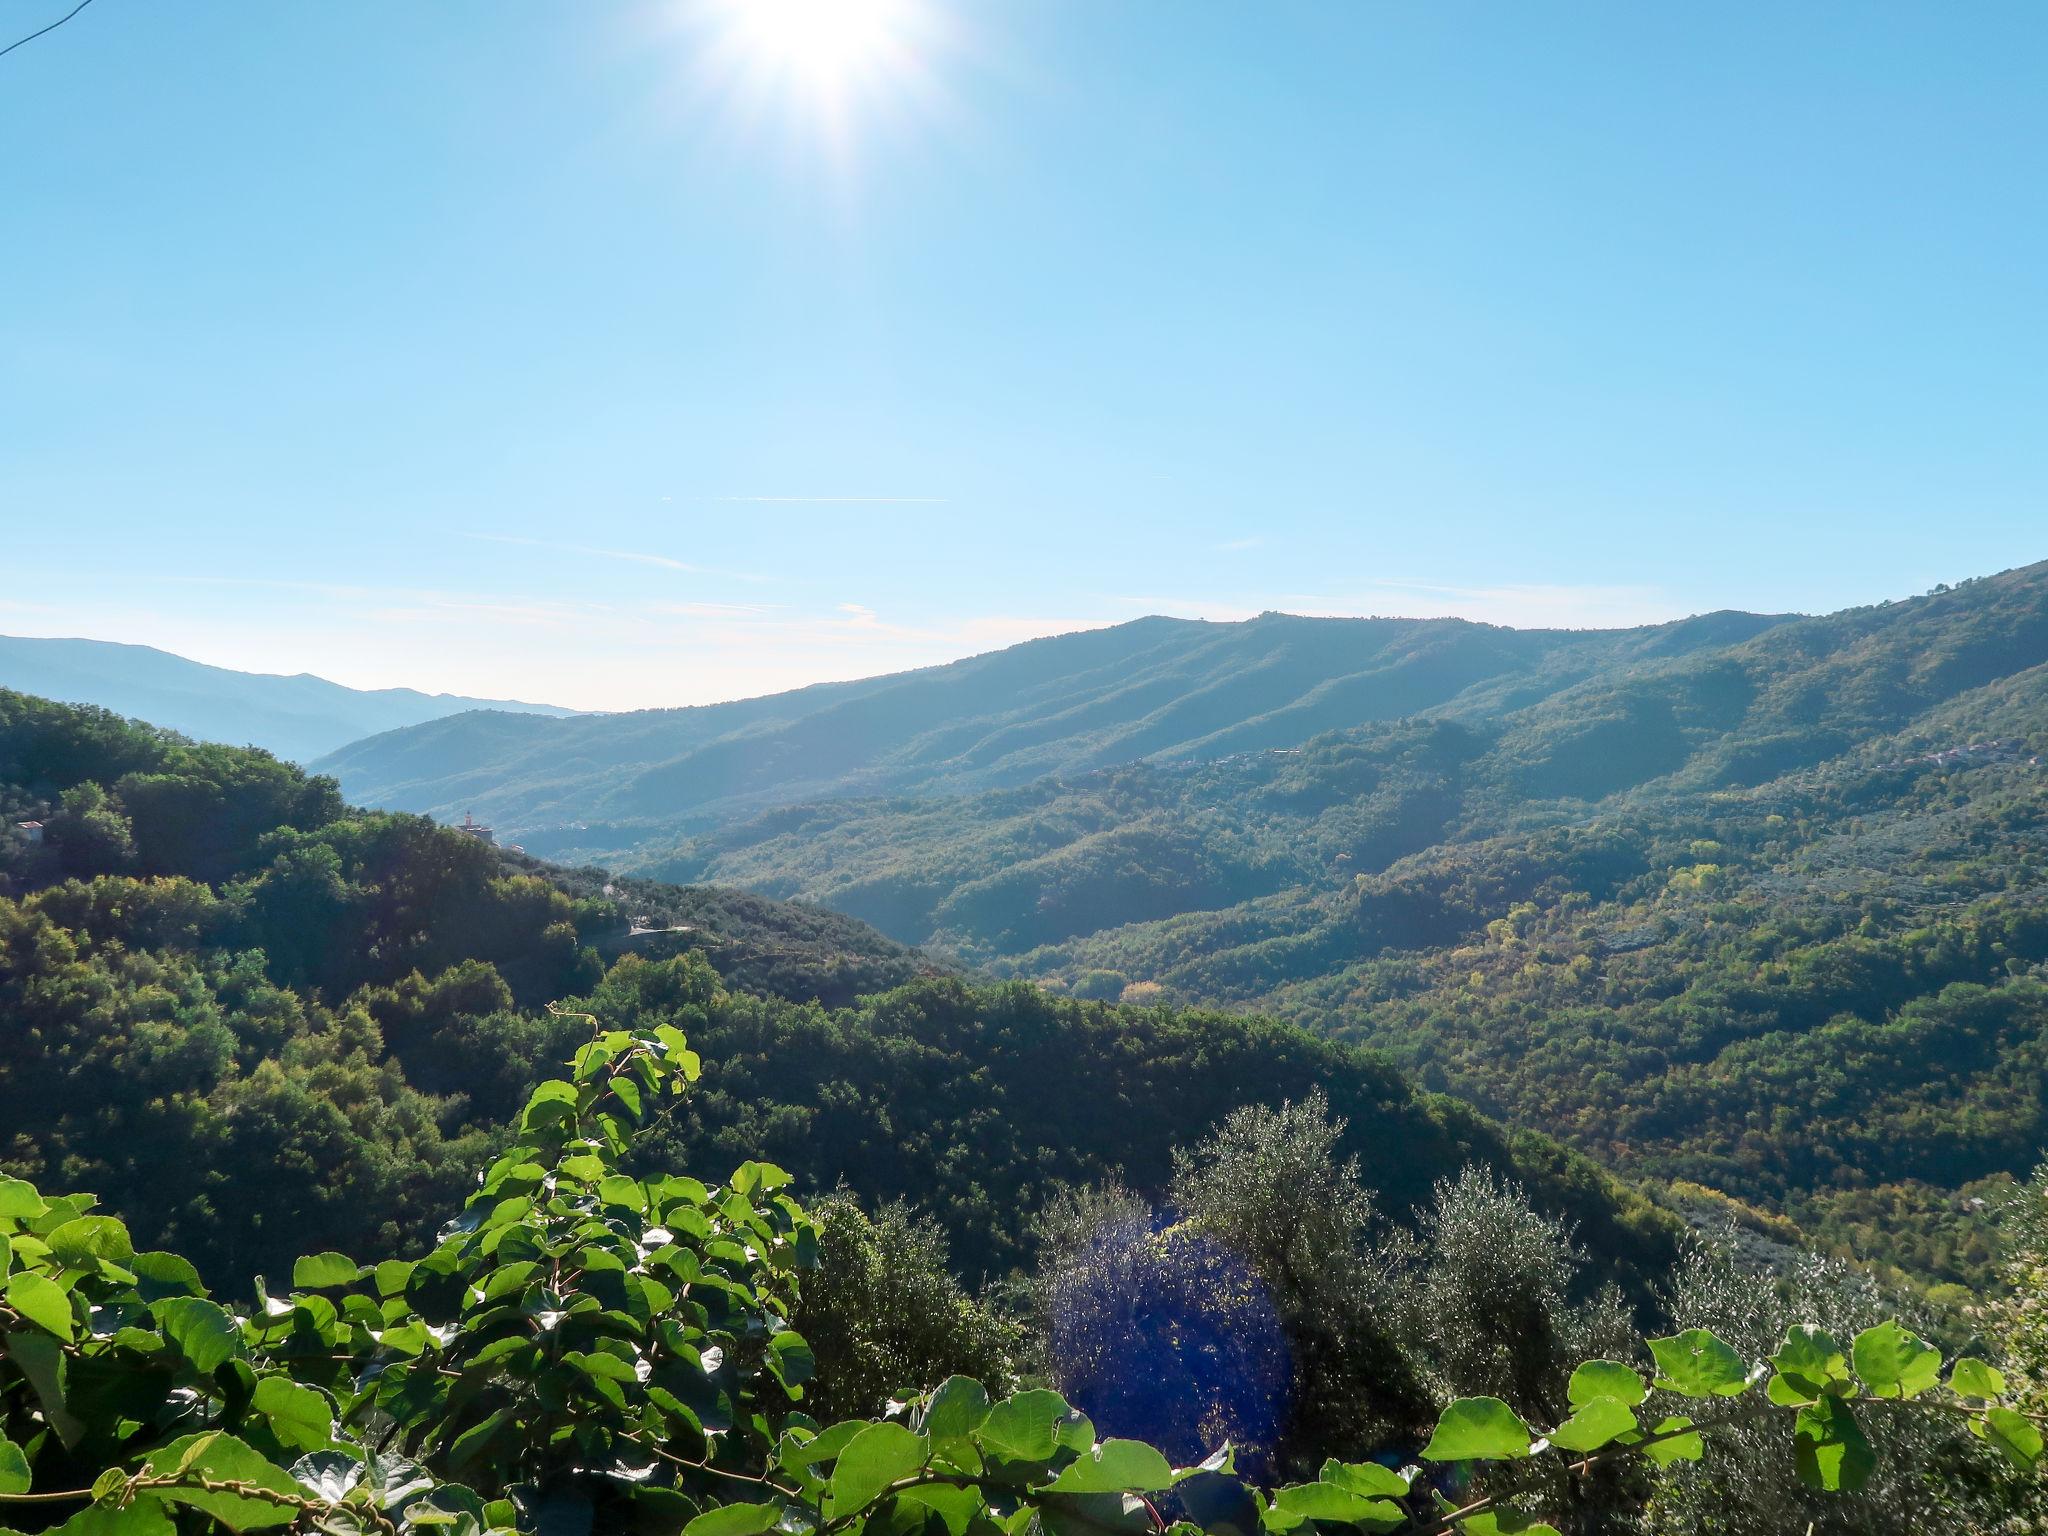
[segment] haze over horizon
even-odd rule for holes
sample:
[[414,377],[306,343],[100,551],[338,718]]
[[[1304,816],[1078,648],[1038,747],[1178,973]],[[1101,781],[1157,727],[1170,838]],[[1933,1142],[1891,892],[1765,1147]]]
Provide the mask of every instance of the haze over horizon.
[[1696,15],[1607,3],[1555,14],[1370,5],[1282,10],[915,0],[641,0],[609,7],[146,7],[108,0],[0,63],[1,178],[7,208],[39,237],[0,245],[0,284],[23,296],[0,343],[0,504],[9,568],[0,631],[142,642],[218,666],[604,709],[709,702],[915,667],[1144,614],[1451,614],[1498,623],[1611,627],[1724,608],[1821,613],[2036,560],[2047,497],[2048,185],[2048,106],[2033,78],[2048,11],[1998,3],[1961,25],[1924,7],[1877,5],[1848,23],[1749,4]]
[[[1638,618],[1619,617],[1608,623],[1572,621],[1570,592],[1528,590],[1496,594],[1472,593],[1479,611],[1407,612],[1313,612],[1275,607],[1184,613],[1135,614],[1123,618],[1076,622],[1003,639],[975,650],[942,651],[949,637],[941,632],[902,636],[909,658],[900,663],[811,677],[745,692],[614,704],[577,703],[562,699],[502,695],[505,701],[598,713],[690,707],[737,702],[829,683],[862,681],[969,659],[1037,639],[1045,639],[1157,617],[1216,623],[1242,623],[1270,613],[1299,617],[1360,618],[1419,621],[1450,618],[1520,629],[1606,630],[1659,625],[1715,611],[1733,611],[1729,605],[1681,613],[1654,613]],[[18,638],[101,641],[119,645],[138,645],[203,664],[266,677],[310,677],[351,688],[409,690],[427,695],[459,695],[459,689],[405,680],[356,683],[315,669],[254,666],[179,652],[147,640],[123,640],[105,636],[23,630],[14,632]],[[1487,617],[1492,597],[1502,598],[1507,609],[1526,603],[1531,615],[1525,622]],[[1891,602],[1919,594],[1900,592],[1872,598],[1873,603]],[[878,652],[857,649],[848,656],[854,665]],[[651,687],[660,685],[659,676],[631,679]],[[930,654],[918,654],[922,646],[930,646]],[[0,612],[10,611],[0,599]]]

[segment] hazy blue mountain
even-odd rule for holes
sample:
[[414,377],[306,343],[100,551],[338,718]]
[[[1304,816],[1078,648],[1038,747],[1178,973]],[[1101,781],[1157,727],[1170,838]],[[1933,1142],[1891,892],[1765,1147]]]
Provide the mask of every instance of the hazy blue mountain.
[[550,705],[424,693],[404,688],[356,690],[304,673],[291,676],[242,672],[199,663],[152,647],[84,639],[0,637],[0,686],[69,703],[91,704],[167,727],[197,739],[262,747],[281,757],[304,763],[363,737],[465,711],[503,711],[542,716],[566,716],[573,712]]
[[1827,765],[1846,773],[1864,759],[2035,737],[2048,725],[2048,564],[1916,600],[1778,624],[1739,643],[1628,660],[1515,708],[1527,688],[1473,689],[1408,721],[1366,720],[1292,744],[1208,760],[1170,759],[1042,778],[1022,786],[946,796],[845,796],[720,818],[662,847],[650,839],[624,861],[668,878],[711,881],[821,902],[873,922],[900,939],[987,959],[1191,911],[1214,912],[1285,892],[1335,888],[1437,845],[1464,846],[1499,833],[1611,820],[1614,796],[1661,803],[1732,794]]
[[471,808],[525,839],[563,851],[612,851],[697,818],[833,796],[982,791],[1142,760],[1165,763],[1213,760],[1244,751],[1292,747],[1328,730],[1433,711],[1494,715],[1602,677],[1746,640],[1782,622],[1772,617],[1725,612],[1670,624],[1612,631],[1516,630],[1456,620],[1300,618],[1276,613],[1234,624],[1151,617],[1100,630],[1042,639],[948,665],[721,705],[565,719],[480,715],[455,716],[355,743],[319,762],[359,802],[448,816]]

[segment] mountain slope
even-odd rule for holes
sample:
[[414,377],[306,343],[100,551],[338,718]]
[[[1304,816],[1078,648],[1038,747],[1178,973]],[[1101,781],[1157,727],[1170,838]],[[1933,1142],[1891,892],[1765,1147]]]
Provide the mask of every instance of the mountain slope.
[[128,718],[144,719],[197,739],[261,747],[291,761],[308,762],[351,741],[463,711],[506,711],[541,716],[562,716],[574,713],[555,706],[422,693],[409,689],[354,690],[304,673],[290,676],[241,672],[199,663],[149,647],[83,639],[0,638],[0,686],[39,696],[109,709]]
[[1655,664],[1767,631],[1779,620],[1736,613],[1622,631],[1515,631],[1458,620],[1310,619],[1272,614],[1234,625],[1151,617],[1108,629],[1038,640],[946,666],[723,705],[562,720],[459,716],[356,743],[317,763],[359,801],[446,816],[473,808],[530,845],[558,852],[602,853],[642,841],[653,830],[743,809],[833,796],[977,791],[1139,760],[1202,761],[1242,751],[1290,747],[1332,728],[1432,711],[1488,715],[1633,665]]
[[1732,646],[1618,668],[1503,713],[1361,725],[1294,748],[1184,765],[1140,765],[952,799],[845,800],[781,808],[700,831],[636,860],[646,872],[822,901],[938,951],[1079,993],[1254,1007],[1386,1050],[1413,1072],[1516,1122],[1558,1132],[1624,1170],[1708,1186],[1787,1213],[1848,1249],[1956,1280],[1981,1280],[1990,1247],[1970,1203],[2048,1147],[2048,565],[2035,566],[1903,603],[1781,624]]
[[1325,1093],[1351,1120],[1347,1142],[1396,1219],[1472,1162],[1523,1182],[1541,1208],[1568,1218],[1608,1274],[1641,1298],[1674,1254],[1675,1221],[1555,1142],[1495,1125],[1452,1099],[1418,1092],[1382,1059],[1281,1023],[1194,1011],[1086,1006],[1024,986],[967,986],[845,917],[729,892],[679,889],[542,866],[414,817],[348,810],[329,784],[253,750],[189,744],[105,714],[0,692],[0,815],[44,822],[42,842],[0,834],[0,1174],[91,1187],[148,1242],[179,1242],[211,1274],[288,1273],[291,1255],[310,1245],[377,1257],[403,1247],[470,1185],[468,1170],[502,1146],[506,1119],[599,1018],[686,1029],[705,1073],[685,1112],[648,1131],[665,1166],[717,1170],[771,1154],[817,1192],[845,1182],[871,1201],[906,1199],[938,1218],[964,1268],[998,1273],[1031,1257],[1030,1217],[1063,1180],[1166,1180],[1174,1147],[1199,1139],[1235,1107]]

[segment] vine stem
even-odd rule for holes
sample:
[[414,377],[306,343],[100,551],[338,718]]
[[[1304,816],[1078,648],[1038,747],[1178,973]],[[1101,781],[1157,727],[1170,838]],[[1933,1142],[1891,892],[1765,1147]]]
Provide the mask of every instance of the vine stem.
[[[321,1513],[343,1506],[242,1481],[187,1477],[183,1474],[151,1475],[137,1473],[120,1486],[123,1494],[159,1489],[194,1487],[213,1493],[222,1493],[310,1513]],[[32,1504],[85,1501],[95,1498],[92,1488],[34,1493],[0,1494],[0,1504]],[[396,1528],[382,1511],[364,1507],[350,1511],[371,1517],[381,1529],[395,1536]]]
[[2001,1407],[2021,1418],[2037,1424],[2048,1425],[2048,1412],[2014,1409],[1998,1403],[1988,1403],[1986,1407],[1974,1408],[1964,1403],[1929,1399],[1887,1398],[1867,1396],[1847,1400],[1859,1405],[1900,1406],[1909,1403],[1913,1405],[1972,1417],[1981,1416],[1991,1407]]
[[638,1448],[677,1466],[710,1474],[716,1476],[769,1488],[793,1498],[800,1499],[804,1496],[799,1490],[789,1488],[765,1476],[756,1476],[713,1466],[701,1461],[693,1461],[638,1440],[625,1437]]

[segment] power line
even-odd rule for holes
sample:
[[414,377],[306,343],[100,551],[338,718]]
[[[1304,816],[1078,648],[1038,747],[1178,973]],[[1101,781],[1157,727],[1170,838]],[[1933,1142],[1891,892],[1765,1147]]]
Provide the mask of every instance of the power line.
[[92,3],[92,0],[80,0],[80,3],[65,15],[47,26],[20,39],[4,48],[0,48],[1,57],[63,25]]

